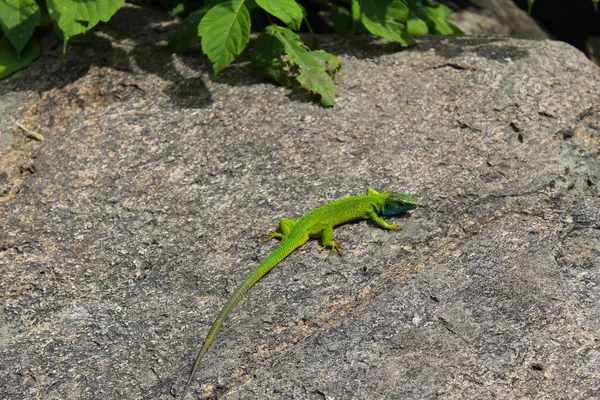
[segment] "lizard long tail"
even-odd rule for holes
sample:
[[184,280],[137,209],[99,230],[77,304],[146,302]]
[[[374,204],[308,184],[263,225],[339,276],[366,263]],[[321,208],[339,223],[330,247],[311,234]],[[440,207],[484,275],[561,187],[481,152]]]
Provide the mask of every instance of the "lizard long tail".
[[196,359],[189,377],[182,392],[180,399],[183,400],[196,373],[202,359],[207,352],[222,325],[229,315],[245,294],[253,285],[269,271],[297,248],[302,246],[308,239],[308,235],[304,235],[299,238],[288,237],[250,273],[245,278],[243,284],[239,286],[233,295],[221,310],[205,339],[204,343]]

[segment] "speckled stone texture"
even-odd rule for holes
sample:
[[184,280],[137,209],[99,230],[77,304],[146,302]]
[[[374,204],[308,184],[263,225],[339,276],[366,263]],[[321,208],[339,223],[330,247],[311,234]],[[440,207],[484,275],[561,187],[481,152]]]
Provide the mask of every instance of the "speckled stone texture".
[[[334,235],[345,247],[344,255],[325,258],[313,241],[291,255],[259,282],[224,325],[194,381],[191,398],[250,399],[389,399],[597,398],[600,394],[600,160],[600,70],[575,49],[560,42],[500,38],[432,37],[407,50],[368,37],[322,38],[322,47],[338,55],[344,64],[336,77],[341,93],[334,108],[325,109],[303,91],[276,86],[251,71],[246,54],[212,83],[210,66],[197,49],[183,56],[160,51],[175,25],[159,13],[128,6],[93,33],[94,45],[71,45],[63,57],[60,43],[49,36],[43,41],[44,55],[29,68],[0,82],[0,180],[2,200],[0,204],[0,399],[171,399],[180,393],[201,343],[217,313],[242,278],[277,244],[260,245],[262,234],[276,227],[280,218],[295,218],[326,202],[370,188],[407,192],[424,206],[392,221],[404,225],[403,232],[382,231],[367,221],[340,227]],[[42,142],[26,134],[16,123],[44,136]]]

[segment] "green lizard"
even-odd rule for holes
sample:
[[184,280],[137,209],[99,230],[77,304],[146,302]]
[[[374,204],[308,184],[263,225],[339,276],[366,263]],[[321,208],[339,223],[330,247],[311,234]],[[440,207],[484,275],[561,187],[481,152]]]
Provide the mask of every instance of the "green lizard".
[[213,324],[196,359],[181,396],[182,400],[185,396],[201,361],[217,334],[221,326],[244,295],[258,280],[296,249],[300,247],[311,238],[321,238],[322,244],[321,251],[330,248],[329,256],[335,249],[341,254],[342,246],[336,241],[332,240],[334,227],[356,220],[369,219],[382,229],[393,230],[402,230],[399,225],[389,223],[378,216],[393,216],[414,209],[418,206],[417,202],[406,194],[388,192],[380,193],[372,189],[367,189],[366,195],[348,197],[324,205],[308,213],[297,221],[286,219],[281,220],[279,226],[280,232],[271,232],[266,235],[271,239],[281,239],[280,245],[246,276],[243,282],[222,309]]

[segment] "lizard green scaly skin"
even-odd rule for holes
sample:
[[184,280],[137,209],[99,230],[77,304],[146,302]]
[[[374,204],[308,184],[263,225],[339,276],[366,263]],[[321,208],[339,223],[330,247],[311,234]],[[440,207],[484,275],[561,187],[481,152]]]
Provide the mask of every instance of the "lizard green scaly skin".
[[366,195],[348,197],[324,205],[308,213],[297,221],[286,219],[281,220],[279,226],[281,232],[271,232],[267,236],[274,239],[281,239],[280,245],[269,255],[251,272],[222,309],[213,324],[196,359],[192,370],[181,395],[182,400],[185,396],[203,357],[207,352],[223,323],[247,291],[262,277],[270,270],[296,249],[300,247],[311,238],[321,238],[322,244],[321,250],[330,249],[330,254],[335,250],[341,253],[342,246],[336,241],[332,240],[334,227],[348,222],[365,219],[370,219],[380,228],[390,230],[402,230],[399,225],[389,223],[379,217],[380,215],[387,216],[393,216],[414,209],[418,206],[417,202],[406,194],[388,192],[380,193],[372,189],[367,189]]

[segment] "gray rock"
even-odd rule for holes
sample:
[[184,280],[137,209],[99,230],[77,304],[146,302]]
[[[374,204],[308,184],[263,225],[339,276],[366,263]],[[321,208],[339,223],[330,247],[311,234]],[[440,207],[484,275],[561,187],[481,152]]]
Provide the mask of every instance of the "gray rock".
[[467,0],[461,2],[461,7],[449,18],[453,23],[460,27],[463,32],[469,35],[507,36],[530,39],[547,39],[551,37],[527,12],[521,9],[511,0]]
[[[253,73],[244,57],[212,82],[210,67],[197,51],[183,57],[155,51],[173,29],[158,15],[129,6],[96,32],[95,46],[72,45],[64,58],[50,38],[40,61],[0,83],[0,109],[20,98],[12,113],[22,124],[46,137],[28,157],[34,168],[16,194],[0,203],[0,292],[3,296],[0,336],[0,398],[87,399],[170,398],[179,393],[212,320],[239,282],[276,244],[259,245],[263,235],[285,217],[296,218],[325,202],[373,188],[405,191],[419,199],[423,207],[394,221],[405,226],[402,232],[385,232],[366,222],[340,227],[335,235],[347,251],[327,259],[311,241],[263,278],[228,319],[205,359],[192,388],[196,397],[238,399],[597,398],[600,385],[600,201],[598,197],[599,159],[599,69],[580,52],[560,42],[486,38],[425,38],[408,51],[370,38],[323,38],[324,47],[342,57],[337,106],[327,110],[298,90],[279,87]],[[26,141],[4,148],[7,155]]]

